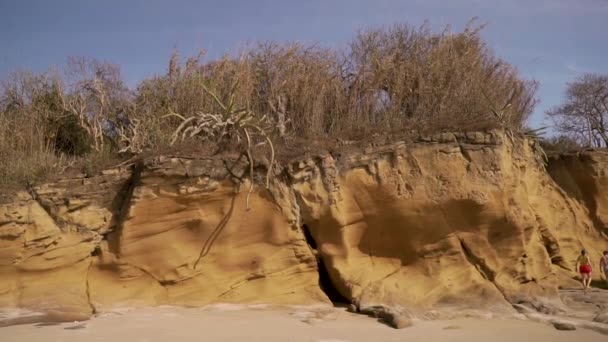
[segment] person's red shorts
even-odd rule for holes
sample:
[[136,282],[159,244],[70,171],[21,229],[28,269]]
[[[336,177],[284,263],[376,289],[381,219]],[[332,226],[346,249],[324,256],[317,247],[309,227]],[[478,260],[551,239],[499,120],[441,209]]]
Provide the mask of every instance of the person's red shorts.
[[582,274],[590,274],[592,270],[590,265],[581,265],[579,269],[579,272]]

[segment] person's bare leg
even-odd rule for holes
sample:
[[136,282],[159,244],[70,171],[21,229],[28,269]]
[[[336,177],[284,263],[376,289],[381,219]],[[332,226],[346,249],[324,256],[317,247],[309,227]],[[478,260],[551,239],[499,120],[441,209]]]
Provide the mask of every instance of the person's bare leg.
[[588,274],[584,273],[582,275],[582,281],[584,294],[587,294],[588,284],[587,286],[588,278]]
[[586,277],[584,273],[581,273],[581,281],[583,289],[583,291],[586,291]]

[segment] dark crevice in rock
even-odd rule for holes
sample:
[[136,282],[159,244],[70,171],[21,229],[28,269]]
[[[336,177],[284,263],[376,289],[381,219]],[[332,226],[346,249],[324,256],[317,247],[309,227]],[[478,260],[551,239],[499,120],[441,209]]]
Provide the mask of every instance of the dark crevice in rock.
[[312,250],[316,251],[317,250],[317,246],[316,242],[312,236],[308,227],[305,223],[302,228],[306,241]]
[[563,257],[560,253],[560,248],[557,239],[551,234],[549,230],[540,217],[536,217],[538,224],[538,230],[542,240],[542,243],[549,256],[551,263],[560,267],[567,270],[570,270],[566,265],[565,261]]
[[138,270],[147,275],[162,286],[164,281],[161,280],[156,277],[149,271],[144,268],[133,264],[127,263],[124,264],[132,267]]
[[88,203],[81,204],[83,205],[72,207],[74,208],[69,208],[67,211],[67,213],[73,213],[78,211],[84,208],[85,208],[91,204],[87,202]]
[[158,281],[161,286],[170,286],[175,285],[179,283],[179,281],[175,280],[162,280]]
[[87,269],[87,272],[85,276],[86,294],[87,301],[91,309],[91,314],[95,314],[97,311],[91,300],[90,287],[89,276],[91,267],[93,266],[93,261],[91,260]]
[[52,205],[40,197],[34,187],[28,187],[28,191],[32,199],[37,202],[61,230],[65,225],[65,221],[61,219],[57,216],[55,211]]
[[124,222],[127,217],[131,204],[135,187],[139,185],[140,179],[144,164],[141,161],[133,165],[131,176],[123,185],[114,199],[112,205],[114,209],[114,214],[111,219],[111,224],[110,226],[114,228],[110,233],[104,235],[103,239],[108,241],[109,251],[116,255],[120,255],[120,238]]
[[465,147],[461,144],[459,144],[459,148],[462,155],[468,163],[473,163],[473,160],[471,156]]
[[495,279],[496,273],[487,265],[483,259],[475,255],[469,247],[468,247],[463,239],[459,237],[460,246],[464,254],[467,261],[479,272],[482,277],[492,283],[499,293],[504,297],[505,301],[509,302],[509,301],[499,286],[496,284]]
[[91,256],[95,257],[96,256],[100,256],[102,252],[101,249],[101,248],[98,244],[91,253]]
[[11,224],[14,222],[12,221],[2,221],[4,222],[0,222],[0,227],[4,226],[5,225]]
[[[19,234],[2,234],[4,235],[0,235],[0,240],[9,241],[13,241],[21,237],[23,235]],[[2,227],[0,224],[0,228]]]
[[199,263],[209,252],[215,241],[229,221],[232,216],[235,205],[237,195],[235,193],[232,197],[230,207],[227,212],[218,224],[211,233],[207,239],[202,247],[198,257],[196,261],[193,266],[194,269],[196,269]]
[[475,256],[466,244],[463,239],[459,239],[461,247],[467,260],[471,264],[475,267],[484,278],[492,282],[494,282],[495,277],[495,273],[488,267],[483,259]]
[[305,223],[302,227],[304,235],[309,246],[315,255],[317,260],[317,265],[319,276],[319,285],[321,289],[328,297],[334,305],[343,305],[350,304],[352,300],[350,300],[340,293],[333,283],[326,266],[322,258],[317,251],[317,243],[313,237],[307,225]]
[[[239,184],[243,183],[246,176],[247,168],[246,169],[247,164],[242,161],[244,155],[242,152],[236,160],[226,159],[222,159],[223,164],[226,171],[226,175],[222,179],[229,177],[234,182]],[[239,174],[235,173],[238,172]]]

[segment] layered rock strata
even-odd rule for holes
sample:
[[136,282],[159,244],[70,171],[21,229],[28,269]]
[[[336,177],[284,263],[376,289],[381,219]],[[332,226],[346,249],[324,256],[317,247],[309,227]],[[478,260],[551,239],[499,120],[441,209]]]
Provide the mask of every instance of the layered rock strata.
[[[47,318],[77,319],[118,307],[161,305],[200,306],[213,303],[329,304],[332,290],[362,311],[381,306],[395,308],[411,315],[423,315],[438,308],[474,308],[511,313],[513,304],[541,305],[541,299],[557,299],[557,286],[573,284],[575,257],[584,246],[593,256],[608,248],[607,154],[599,151],[551,158],[546,167],[535,141],[501,132],[457,134],[446,133],[413,141],[364,148],[346,153],[331,152],[298,159],[276,167],[268,190],[263,185],[263,166],[249,195],[248,167],[242,159],[159,157],[105,171],[96,177],[78,177],[43,185],[17,195],[12,202],[0,205],[0,309],[18,308],[42,313]],[[329,277],[320,281],[318,261]]]

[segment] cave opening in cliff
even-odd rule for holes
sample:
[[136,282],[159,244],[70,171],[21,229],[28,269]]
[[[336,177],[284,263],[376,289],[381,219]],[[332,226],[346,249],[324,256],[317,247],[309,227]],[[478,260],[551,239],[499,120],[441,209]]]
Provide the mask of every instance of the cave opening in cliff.
[[324,261],[322,257],[317,249],[318,244],[313,237],[307,224],[303,224],[302,229],[304,234],[307,242],[310,248],[312,249],[317,261],[317,265],[319,276],[319,285],[321,289],[328,297],[334,305],[339,305],[350,304],[350,300],[340,293],[332,281]]

